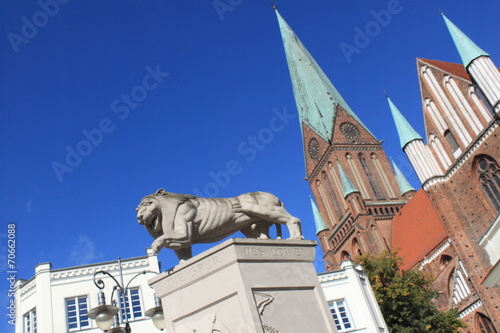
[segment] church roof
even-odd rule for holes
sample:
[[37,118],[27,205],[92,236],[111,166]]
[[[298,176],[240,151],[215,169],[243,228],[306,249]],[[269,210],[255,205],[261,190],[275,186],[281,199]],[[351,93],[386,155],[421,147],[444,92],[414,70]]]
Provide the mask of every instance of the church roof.
[[480,48],[471,40],[456,26],[443,14],[444,19],[448,29],[451,35],[462,60],[464,66],[466,67],[475,59],[481,56],[489,56],[489,54],[484,51]]
[[301,121],[305,123],[311,128],[327,142],[331,141],[338,106],[340,105],[345,110],[360,124],[371,134],[368,129],[354,113],[336,89],[310,54],[277,10],[276,12],[280,28],[290,74],[297,107]]
[[338,161],[337,162],[338,167],[344,194],[344,198],[348,196],[350,194],[355,192],[359,192],[353,184]]
[[391,159],[395,174],[397,183],[400,190],[400,194],[401,196],[410,191],[415,191],[415,190],[408,181],[399,168],[392,159]]
[[399,136],[400,140],[401,147],[403,150],[405,146],[412,141],[417,140],[422,140],[422,138],[413,128],[393,103],[389,97],[387,97],[388,102],[392,113]]
[[329,229],[326,224],[320,213],[318,208],[312,197],[310,197],[314,220],[315,221],[316,233],[317,234],[322,231],[326,230],[330,230]]
[[398,255],[403,258],[403,264],[400,269],[406,270],[411,269],[447,237],[446,232],[430,200],[424,190],[420,189],[393,219],[392,230],[392,239],[391,250],[398,250]]
[[417,58],[417,61],[420,62],[425,63],[431,66],[441,70],[454,76],[459,77],[465,80],[472,82],[472,78],[467,72],[462,64],[453,63],[435,60],[425,59],[421,58]]

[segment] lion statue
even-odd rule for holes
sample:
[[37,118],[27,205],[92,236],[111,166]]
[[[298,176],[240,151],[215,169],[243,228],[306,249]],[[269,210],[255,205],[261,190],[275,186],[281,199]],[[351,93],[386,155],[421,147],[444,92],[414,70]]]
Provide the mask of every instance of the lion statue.
[[191,244],[217,242],[234,233],[240,231],[247,237],[251,238],[268,239],[270,226],[276,224],[280,238],[280,224],[285,224],[288,228],[291,239],[303,240],[299,219],[293,216],[286,211],[282,202],[274,194],[263,192],[254,192],[243,194],[233,198],[204,198],[191,195],[172,193],[160,189],[155,193],[144,197],[136,210],[138,222],[143,225],[155,240],[152,244],[153,251],[157,253],[164,247],[174,250],[179,260],[185,260],[192,257]]

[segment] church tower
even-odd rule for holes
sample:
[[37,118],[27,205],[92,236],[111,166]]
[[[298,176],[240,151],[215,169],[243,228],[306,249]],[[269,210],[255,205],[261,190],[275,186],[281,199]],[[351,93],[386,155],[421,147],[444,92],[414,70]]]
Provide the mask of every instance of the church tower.
[[316,203],[312,202],[317,229],[317,234],[324,251],[327,270],[335,269],[344,260],[366,252],[376,253],[380,251],[389,249],[391,242],[391,220],[406,202],[390,164],[381,144],[348,105],[286,22],[276,10],[300,120],[305,159],[306,178],[309,183]]

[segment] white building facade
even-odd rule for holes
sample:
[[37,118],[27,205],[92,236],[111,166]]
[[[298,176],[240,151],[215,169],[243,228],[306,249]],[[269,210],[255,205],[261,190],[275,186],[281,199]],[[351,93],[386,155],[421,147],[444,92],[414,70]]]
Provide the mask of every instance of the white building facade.
[[[118,261],[111,261],[81,266],[51,270],[51,263],[41,263],[35,267],[35,276],[29,280],[17,280],[16,285],[16,333],[49,333],[82,332],[94,333],[102,332],[93,320],[88,317],[88,312],[93,308],[98,306],[98,294],[99,290],[94,283],[94,274],[97,281],[101,279],[104,284],[104,291],[106,304],[111,305],[111,295],[121,309],[118,315],[122,326],[126,315],[124,299],[117,290],[112,291],[116,284],[110,276],[97,272],[106,271],[113,275],[120,284],[120,271]],[[160,332],[155,327],[151,319],[144,314],[147,310],[155,307],[154,292],[147,282],[151,278],[160,272],[159,261],[150,249],[147,249],[147,256],[120,260],[124,284],[130,283],[125,297],[128,320],[133,331],[138,332]]]
[[[101,279],[104,284],[105,302],[110,306],[112,297],[121,309],[118,315],[120,319],[120,327],[124,327],[125,309],[123,298],[113,289],[116,284],[110,276],[98,272],[107,271],[121,283],[118,261],[106,262],[53,270],[50,263],[41,263],[35,267],[35,276],[29,280],[17,280],[16,285],[16,333],[63,333],[78,332],[101,333],[94,320],[90,319],[88,314],[91,309],[98,306],[98,289],[94,282]],[[388,331],[367,277],[363,270],[349,261],[344,261],[340,270],[319,274],[318,278],[324,292],[338,332],[357,332],[380,333]],[[147,256],[120,260],[124,284],[128,285],[127,306],[128,319],[133,332],[158,332],[150,318],[145,315],[146,310],[155,307],[154,292],[147,281],[161,271],[157,256],[152,253],[151,249],[147,249]]]
[[355,266],[351,261],[347,260],[341,263],[341,269],[325,273],[319,274],[318,277],[322,288],[324,292],[338,332],[388,333],[389,331],[381,312],[367,276],[363,269],[358,265]]

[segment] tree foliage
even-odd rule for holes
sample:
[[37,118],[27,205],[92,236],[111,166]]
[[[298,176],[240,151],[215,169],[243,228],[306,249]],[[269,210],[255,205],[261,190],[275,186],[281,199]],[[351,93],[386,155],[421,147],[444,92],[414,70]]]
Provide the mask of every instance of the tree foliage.
[[431,288],[433,280],[431,276],[426,275],[419,271],[399,271],[402,263],[402,258],[397,256],[397,253],[384,251],[376,255],[367,254],[358,257],[356,261],[362,265],[366,271],[382,313],[391,333],[420,333],[424,332],[439,333],[454,333],[467,325],[457,318],[457,311],[453,309],[446,312],[440,312],[432,301],[439,294]]

